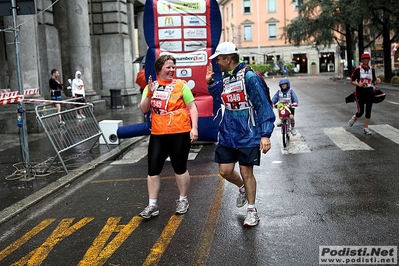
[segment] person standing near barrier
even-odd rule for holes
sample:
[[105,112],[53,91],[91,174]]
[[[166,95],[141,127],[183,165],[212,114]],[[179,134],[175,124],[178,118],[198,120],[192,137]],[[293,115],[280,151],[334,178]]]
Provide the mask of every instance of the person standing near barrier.
[[[242,207],[248,202],[246,217],[244,221],[244,226],[255,226],[260,222],[255,204],[257,183],[253,171],[254,165],[260,166],[261,150],[265,155],[271,147],[270,138],[274,128],[275,115],[272,108],[267,99],[264,86],[259,76],[252,71],[245,71],[246,67],[245,61],[240,63],[238,48],[232,43],[224,42],[218,45],[214,53],[209,59],[216,59],[216,63],[224,74],[221,80],[216,81],[212,78],[214,74],[212,64],[208,65],[205,78],[208,85],[208,90],[215,100],[225,107],[223,116],[219,126],[219,138],[215,153],[215,160],[219,165],[219,172],[221,176],[238,187],[239,192],[236,201],[236,207]],[[239,165],[240,173],[234,170],[237,161]]]
[[198,139],[198,112],[193,95],[190,89],[183,80],[174,79],[176,59],[170,55],[162,55],[155,62],[155,69],[157,76],[155,82],[150,75],[148,83],[143,92],[140,108],[143,113],[147,113],[151,109],[151,132],[148,149],[148,173],[147,182],[149,198],[149,205],[138,215],[147,219],[159,215],[158,196],[161,184],[160,174],[167,158],[169,156],[174,172],[180,196],[176,203],[176,214],[183,214],[187,212],[189,207],[187,195],[190,181],[190,177],[187,167],[188,156],[191,143]]
[[[58,79],[59,75],[59,71],[56,69],[52,69],[51,72],[51,77],[49,81],[50,91],[51,100],[56,101],[61,101],[61,94],[62,88],[63,88],[61,83]],[[61,104],[57,103],[53,105],[56,107],[58,113],[62,112],[61,111]],[[64,121],[62,121],[61,113],[59,116],[59,125],[64,127],[65,123]]]
[[[84,96],[85,98],[85,90],[83,81],[81,78],[81,72],[76,70],[75,77],[72,81],[72,97],[75,98],[81,98],[77,100],[75,101],[77,102],[84,103],[86,102]],[[76,111],[76,115],[77,119],[84,119],[86,118],[84,114],[82,109],[78,109],[80,110]]]
[[355,68],[351,76],[351,84],[356,86],[355,93],[355,99],[357,107],[357,111],[355,115],[349,120],[348,124],[351,128],[360,116],[361,117],[365,110],[365,116],[363,132],[367,135],[372,135],[371,131],[368,127],[371,116],[371,112],[373,103],[374,93],[374,85],[381,82],[380,78],[376,78],[375,69],[368,65],[371,58],[369,53],[365,53],[361,55],[361,65]]

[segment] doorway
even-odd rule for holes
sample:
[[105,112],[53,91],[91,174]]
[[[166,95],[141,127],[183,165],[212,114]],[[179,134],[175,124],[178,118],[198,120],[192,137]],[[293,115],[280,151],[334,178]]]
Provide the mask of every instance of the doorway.
[[293,54],[293,58],[292,62],[294,63],[295,67],[295,72],[298,73],[308,73],[308,69],[307,54],[305,53],[300,53],[296,54]]

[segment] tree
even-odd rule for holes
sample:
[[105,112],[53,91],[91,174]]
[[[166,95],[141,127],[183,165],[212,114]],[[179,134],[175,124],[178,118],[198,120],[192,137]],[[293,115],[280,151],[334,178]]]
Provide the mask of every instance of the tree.
[[389,0],[381,0],[377,1],[367,0],[309,0],[300,6],[299,16],[291,22],[288,26],[284,27],[284,32],[283,37],[291,43],[298,46],[302,44],[309,44],[318,49],[325,47],[330,47],[334,42],[341,47],[346,45],[348,66],[348,71],[351,72],[353,68],[352,63],[353,56],[356,49],[356,43],[360,55],[367,48],[375,44],[375,40],[382,35],[383,41],[384,57],[384,61],[389,63],[384,64],[386,80],[389,80],[391,75],[390,52],[390,47],[392,42],[398,39],[399,27],[399,1]]

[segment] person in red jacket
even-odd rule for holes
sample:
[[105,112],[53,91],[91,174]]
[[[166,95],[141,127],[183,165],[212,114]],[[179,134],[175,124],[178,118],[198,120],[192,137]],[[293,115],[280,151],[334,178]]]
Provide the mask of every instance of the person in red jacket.
[[355,115],[349,120],[348,124],[351,128],[355,122],[365,113],[364,127],[363,130],[364,134],[369,135],[373,134],[368,127],[371,116],[372,104],[373,106],[374,90],[375,90],[374,85],[379,83],[382,81],[376,77],[375,69],[368,65],[371,58],[369,53],[365,53],[361,55],[361,64],[355,68],[351,76],[351,84],[356,86],[355,95],[355,99],[357,106],[357,111]]
[[142,69],[139,71],[136,77],[136,79],[135,83],[139,85],[141,90],[141,92],[142,94],[145,87],[146,87],[147,83],[145,76],[145,66],[143,65]]

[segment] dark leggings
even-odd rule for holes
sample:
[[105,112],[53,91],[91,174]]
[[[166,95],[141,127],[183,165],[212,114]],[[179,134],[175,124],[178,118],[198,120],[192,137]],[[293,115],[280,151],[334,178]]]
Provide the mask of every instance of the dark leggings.
[[371,113],[373,102],[372,100],[364,101],[363,101],[359,100],[361,101],[356,101],[357,106],[358,110],[356,114],[357,119],[358,118],[361,117],[364,113],[364,111],[366,111],[365,116],[365,118],[370,119],[371,117]]
[[175,173],[179,175],[184,174],[187,170],[187,164],[188,156],[190,149],[191,145],[190,140],[190,131],[185,133],[170,134],[160,135],[151,135],[150,137],[148,151],[148,175],[150,176],[159,175],[163,168],[165,161],[169,155],[171,163]]

